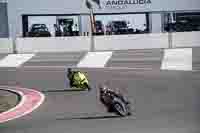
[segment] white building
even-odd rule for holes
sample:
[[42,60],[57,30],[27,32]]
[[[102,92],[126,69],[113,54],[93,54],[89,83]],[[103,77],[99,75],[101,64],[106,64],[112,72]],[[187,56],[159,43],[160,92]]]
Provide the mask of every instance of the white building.
[[[0,37],[10,36],[11,37],[21,37],[26,34],[30,28],[31,24],[34,23],[46,23],[52,33],[53,28],[53,24],[56,24],[59,18],[73,18],[74,22],[78,25],[79,32],[82,34],[89,31],[89,11],[85,5],[85,0],[11,0],[7,1],[3,0],[0,0]],[[117,15],[128,19],[135,27],[139,27],[147,25],[148,31],[153,33],[158,32],[162,32],[164,25],[164,17],[165,13],[170,12],[177,12],[181,13],[186,12],[200,12],[200,0],[100,0],[101,9],[95,8],[94,11],[97,19],[103,19],[105,23],[105,21],[109,21],[109,19],[116,19],[113,15]],[[143,23],[144,17],[145,15],[145,21],[143,25],[138,25]],[[131,14],[133,19],[130,19]],[[143,15],[137,15],[141,13]],[[172,21],[174,18],[172,16]],[[136,14],[135,16],[132,14]]]

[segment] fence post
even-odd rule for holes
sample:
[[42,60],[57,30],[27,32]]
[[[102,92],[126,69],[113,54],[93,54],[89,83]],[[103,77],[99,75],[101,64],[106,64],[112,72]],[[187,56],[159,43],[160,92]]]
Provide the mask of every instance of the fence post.
[[169,49],[173,48],[172,40],[173,38],[172,32],[168,32],[168,37]]
[[13,49],[13,54],[17,54],[17,50],[16,41],[18,39],[14,38],[12,39]]
[[90,42],[91,48],[90,46],[90,51],[93,52],[95,51],[95,46],[94,41],[95,43],[94,38],[94,34],[93,36],[94,31],[93,33],[94,29],[94,18],[93,20],[94,16],[93,17],[94,13],[93,15],[93,10],[91,7],[90,12]]

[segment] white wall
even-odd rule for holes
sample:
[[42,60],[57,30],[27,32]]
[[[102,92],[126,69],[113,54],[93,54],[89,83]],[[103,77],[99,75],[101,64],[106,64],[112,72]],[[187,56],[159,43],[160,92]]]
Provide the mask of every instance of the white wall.
[[104,36],[99,36],[95,37],[95,49],[98,50],[120,50],[137,49],[142,49],[159,48],[168,48],[168,35],[166,34],[140,34],[136,35],[122,35]]
[[7,1],[9,0],[0,0],[0,2],[5,3],[9,2]]
[[[22,35],[22,20],[21,15],[24,14],[60,14],[89,13],[88,9],[85,6],[85,0],[71,0],[73,1],[67,0],[10,0],[8,6],[9,29],[9,34],[10,32],[11,37],[20,36]],[[120,9],[105,9],[101,10],[97,9],[96,10],[95,12],[102,13],[108,13],[137,12],[166,11],[187,10],[199,10],[200,8],[200,0],[150,0],[153,2],[149,5],[131,5],[127,7],[129,8],[118,10]]]
[[177,47],[194,47],[198,46],[199,48],[200,44],[200,32],[175,32],[177,33],[173,33],[172,43],[174,48]]
[[150,14],[151,20],[152,31],[150,32],[155,33],[161,33],[162,31],[162,20],[161,22],[162,18],[161,20],[161,14]]
[[[17,47],[17,51],[20,53],[26,53],[49,52],[59,52],[82,51],[89,51],[90,49],[90,37],[84,36],[81,36],[77,37],[61,37],[39,38],[17,38],[16,43]],[[149,34],[127,35],[123,35],[101,36],[96,36],[95,39],[95,50],[99,51],[100,50],[117,50],[140,49],[163,48],[168,48],[168,34],[166,33],[159,33],[155,34]],[[200,32],[176,32],[178,33],[173,33],[173,38],[172,44],[173,42],[173,48],[182,47],[200,47]],[[1,39],[0,40],[0,53],[11,53],[13,52],[13,48],[12,39],[3,38]]]
[[141,12],[158,11],[168,11],[185,10],[199,10],[200,5],[200,1],[198,0],[151,0],[151,4],[128,4],[126,8],[121,9],[115,8],[105,8],[105,4],[103,5],[107,0],[100,0],[100,1],[102,4],[102,6],[103,10],[100,9],[96,9],[97,12],[116,12]]
[[0,54],[5,53],[12,53],[13,51],[13,44],[12,39],[4,38],[0,38]]
[[49,38],[17,38],[16,43],[16,48],[19,53],[30,53],[47,52],[62,52],[79,51],[89,51],[90,47],[90,38],[88,37],[51,37]]
[[24,14],[74,14],[85,13],[89,12],[85,7],[83,3],[84,3],[84,0],[71,0],[73,1],[65,0],[19,0],[10,0],[8,6],[8,12],[9,28],[10,36],[13,37],[20,37],[22,34],[22,19],[21,15]]
[[88,32],[89,34],[90,31],[90,27],[91,29],[90,25],[90,21],[88,20],[90,20],[89,16],[83,15],[81,17],[81,34],[83,35],[84,32]]

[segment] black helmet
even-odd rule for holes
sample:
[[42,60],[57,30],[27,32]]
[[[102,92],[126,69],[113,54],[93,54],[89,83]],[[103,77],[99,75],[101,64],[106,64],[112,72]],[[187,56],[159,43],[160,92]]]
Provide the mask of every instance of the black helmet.
[[70,68],[68,68],[68,73],[71,73],[72,71],[72,69]]
[[106,85],[101,85],[103,84],[99,85],[99,87],[98,87],[100,91],[105,91],[107,89]]

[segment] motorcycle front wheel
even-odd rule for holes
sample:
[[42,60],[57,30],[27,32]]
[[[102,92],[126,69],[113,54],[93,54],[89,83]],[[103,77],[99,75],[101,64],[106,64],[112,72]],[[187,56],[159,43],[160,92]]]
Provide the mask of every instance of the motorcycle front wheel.
[[127,115],[126,111],[122,105],[121,103],[117,102],[115,102],[114,105],[114,109],[115,109],[117,114],[124,117],[125,116]]

